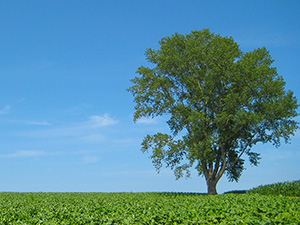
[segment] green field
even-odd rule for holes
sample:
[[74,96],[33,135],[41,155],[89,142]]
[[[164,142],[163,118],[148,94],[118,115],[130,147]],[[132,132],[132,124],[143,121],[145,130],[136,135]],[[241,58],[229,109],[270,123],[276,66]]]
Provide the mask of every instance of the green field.
[[263,195],[249,192],[244,194],[226,194],[213,196],[187,193],[0,193],[0,224],[300,224],[300,202],[299,197],[294,197],[279,195]]
[[280,183],[277,183],[269,185],[260,186],[256,188],[249,190],[248,193],[254,193],[266,195],[281,195],[295,197],[300,197],[300,180],[297,181]]

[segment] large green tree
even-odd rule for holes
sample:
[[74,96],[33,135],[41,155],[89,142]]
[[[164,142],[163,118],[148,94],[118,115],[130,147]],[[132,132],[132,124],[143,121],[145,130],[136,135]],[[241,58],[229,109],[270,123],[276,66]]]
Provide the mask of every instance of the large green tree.
[[170,134],[159,133],[152,135],[147,135],[142,142],[142,152],[151,151],[152,161],[158,172],[164,163],[173,170],[177,179],[183,176],[190,176],[190,169],[194,167],[200,175],[205,177],[209,194],[217,194],[216,185],[224,173],[230,181],[238,181],[244,169],[244,155],[248,156],[251,164],[258,165],[260,156],[251,149],[256,143],[273,143],[277,148],[283,139],[287,143],[298,127],[298,123],[293,120],[297,115],[298,104],[293,92],[285,90],[285,83],[282,76],[278,75],[276,68],[270,65],[274,62],[266,48],[259,48],[247,53],[242,52],[238,44],[230,37],[224,37],[212,33],[207,29],[200,31],[194,31],[187,35],[175,34],[169,37],[161,38],[159,50],[147,49],[146,54],[147,61],[155,65],[151,68],[142,66],[137,69],[138,76],[130,81],[134,84],[128,89],[133,95],[136,103],[135,108],[134,120],[144,117],[154,117],[167,114]]

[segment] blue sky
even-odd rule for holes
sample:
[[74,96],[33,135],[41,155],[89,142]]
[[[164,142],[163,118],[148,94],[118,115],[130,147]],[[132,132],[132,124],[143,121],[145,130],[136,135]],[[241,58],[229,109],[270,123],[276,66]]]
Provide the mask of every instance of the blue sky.
[[[300,99],[299,83],[300,33],[300,2],[296,0],[284,1],[255,0],[251,1],[179,1],[175,0],[149,1],[76,1],[21,1],[0,1],[0,180],[0,191],[78,191],[82,192],[161,191],[206,192],[206,184],[204,178],[193,173],[192,178],[176,180],[171,170],[165,168],[158,175],[147,155],[140,152],[140,144],[144,136],[158,131],[167,132],[168,128],[163,118],[141,120],[133,123],[134,104],[132,95],[125,90],[131,85],[129,79],[134,78],[138,67],[146,64],[144,53],[147,47],[158,48],[158,40],[176,32],[184,34],[205,28],[223,36],[232,36],[244,51],[250,51],[256,48],[265,46],[275,60],[274,64],[287,83],[286,88],[294,91],[296,97]],[[248,189],[263,184],[300,179],[300,132],[298,131],[289,144],[284,144],[278,149],[270,145],[257,145],[254,149],[262,155],[261,165],[257,167],[247,166],[239,182],[228,183],[224,176],[218,184],[218,193],[231,190]]]

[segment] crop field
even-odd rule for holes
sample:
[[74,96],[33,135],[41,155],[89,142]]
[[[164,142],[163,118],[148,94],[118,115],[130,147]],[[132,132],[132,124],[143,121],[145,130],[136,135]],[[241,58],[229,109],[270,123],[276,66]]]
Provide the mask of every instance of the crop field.
[[299,224],[300,214],[300,201],[298,197],[251,194],[227,194],[211,196],[207,195],[183,193],[0,193],[0,224]]
[[256,188],[250,190],[249,193],[256,193],[266,195],[280,195],[289,196],[300,197],[300,180],[297,181],[280,183],[277,183],[269,185],[260,186]]

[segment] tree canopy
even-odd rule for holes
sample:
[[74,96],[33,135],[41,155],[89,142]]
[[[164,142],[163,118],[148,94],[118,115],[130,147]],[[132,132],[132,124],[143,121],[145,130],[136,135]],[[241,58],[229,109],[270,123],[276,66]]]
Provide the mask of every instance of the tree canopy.
[[159,133],[152,135],[147,135],[142,142],[142,152],[151,151],[152,162],[158,171],[164,164],[173,170],[177,179],[183,176],[190,176],[190,169],[195,168],[199,175],[205,175],[209,194],[216,194],[216,184],[225,173],[230,181],[238,181],[244,169],[244,155],[248,156],[251,164],[258,166],[260,155],[251,148],[258,143],[272,143],[278,148],[283,139],[287,143],[298,127],[298,123],[293,119],[298,115],[296,111],[298,107],[297,100],[291,91],[286,91],[283,77],[278,74],[276,68],[272,66],[273,60],[268,50],[263,47],[244,53],[232,37],[223,37],[205,29],[200,31],[194,31],[186,35],[176,33],[169,37],[163,37],[159,43],[160,47],[157,51],[150,48],[146,50],[146,60],[154,65],[152,68],[142,66],[137,69],[138,76],[131,80],[133,84],[128,90],[133,93],[135,104],[134,120],[144,117],[154,117],[166,114],[170,116],[167,122],[170,129],[170,134]]

